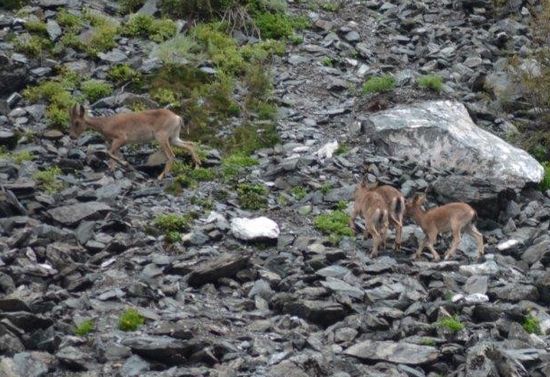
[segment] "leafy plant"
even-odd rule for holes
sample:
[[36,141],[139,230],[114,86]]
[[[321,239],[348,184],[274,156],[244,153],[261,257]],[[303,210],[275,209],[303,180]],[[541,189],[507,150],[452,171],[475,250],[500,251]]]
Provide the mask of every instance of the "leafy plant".
[[104,81],[92,79],[85,81],[81,85],[81,90],[90,102],[94,102],[98,100],[111,94],[113,89],[110,83]]
[[23,35],[18,38],[14,41],[14,46],[17,51],[30,56],[35,57],[41,55],[51,47],[51,42],[47,39],[43,37],[35,35]]
[[307,190],[305,187],[301,186],[296,186],[292,188],[291,192],[294,197],[298,200],[302,200],[307,194]]
[[271,39],[287,38],[293,35],[295,30],[300,30],[309,26],[308,18],[288,16],[283,13],[277,13],[265,12],[257,14],[254,18],[256,25],[260,31],[262,38]]
[[339,210],[335,210],[330,212],[319,215],[314,219],[314,227],[323,233],[329,236],[332,242],[336,243],[344,236],[352,236],[353,234],[352,230],[349,226],[349,216],[343,211]]
[[540,320],[536,317],[531,314],[528,314],[524,319],[522,325],[525,331],[531,334],[535,334],[539,335],[543,333],[542,332],[540,326]]
[[121,316],[119,317],[118,328],[123,331],[134,331],[144,324],[144,318],[136,309],[130,308],[123,312]]
[[444,328],[454,333],[460,331],[465,327],[456,315],[455,316],[442,318],[442,319],[437,322],[437,325],[442,328]]
[[169,19],[163,19],[157,20],[152,16],[145,14],[132,14],[123,29],[123,33],[126,35],[136,37],[147,38],[157,42],[162,42],[175,36],[177,29],[175,22]]
[[378,93],[388,92],[393,90],[395,86],[395,80],[392,75],[387,74],[382,76],[369,78],[363,85],[363,91],[365,94]]
[[235,176],[242,170],[248,167],[254,166],[258,164],[258,162],[255,158],[245,155],[241,153],[235,153],[225,158],[222,162],[222,171],[225,178],[231,178]]
[[438,75],[432,74],[428,75],[425,75],[418,78],[417,81],[418,85],[422,88],[428,89],[432,90],[436,92],[440,92],[442,88],[443,82],[442,77]]
[[65,9],[61,9],[57,14],[56,19],[59,25],[65,28],[69,31],[73,32],[77,32],[81,30],[84,25],[84,22],[82,18],[75,14],[71,13]]
[[80,336],[85,336],[94,331],[94,321],[90,319],[82,321],[78,326],[77,325],[74,331],[75,335]]
[[56,192],[63,188],[63,183],[57,178],[62,172],[60,168],[56,166],[54,166],[47,169],[34,173],[33,178],[38,184],[41,188],[50,193]]
[[120,83],[130,81],[138,81],[141,77],[140,73],[135,70],[126,64],[120,64],[110,68],[107,74],[108,78],[116,83]]
[[193,217],[189,214],[184,215],[172,214],[160,214],[153,220],[153,225],[159,229],[163,232],[168,242],[171,243],[176,242],[180,240],[180,232],[181,232],[188,228],[189,224]]
[[267,190],[264,185],[258,184],[250,184],[244,183],[237,186],[238,201],[242,208],[252,210],[258,210],[267,207]]

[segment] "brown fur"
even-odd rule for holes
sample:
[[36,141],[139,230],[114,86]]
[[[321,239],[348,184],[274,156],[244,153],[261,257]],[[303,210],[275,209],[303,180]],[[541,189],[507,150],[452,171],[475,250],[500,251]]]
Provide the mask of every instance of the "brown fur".
[[381,195],[383,198],[387,208],[389,217],[389,223],[396,231],[394,247],[395,251],[399,251],[401,247],[402,233],[403,221],[405,210],[405,199],[402,193],[394,187],[387,185],[377,186],[377,183],[370,186],[367,185],[369,191],[374,191]]
[[414,258],[419,257],[424,247],[428,247],[436,261],[441,259],[440,258],[433,246],[436,241],[437,235],[441,233],[452,232],[453,237],[451,245],[445,254],[445,260],[450,259],[454,254],[460,242],[462,231],[466,232],[476,240],[477,245],[478,257],[481,257],[484,253],[483,236],[477,229],[474,224],[476,217],[476,212],[472,207],[465,203],[460,202],[450,203],[439,207],[433,208],[427,211],[421,208],[426,199],[424,195],[416,195],[413,199],[407,200],[406,207],[406,212],[422,229],[425,235],[424,239],[420,244],[415,254]]
[[364,235],[366,239],[370,233],[373,239],[373,249],[369,257],[375,257],[378,253],[378,248],[380,244],[385,244],[386,240],[388,225],[388,211],[383,197],[379,193],[368,190],[365,184],[361,182],[356,189],[354,195],[354,205],[349,224],[355,234],[356,227],[354,222],[357,216],[361,215],[365,222],[365,226]]
[[179,138],[181,128],[183,124],[181,117],[166,109],[147,110],[135,113],[122,113],[106,117],[87,117],[83,105],[75,105],[70,111],[71,122],[70,133],[71,138],[79,137],[88,127],[101,133],[109,144],[108,154],[111,159],[109,166],[113,169],[115,160],[126,166],[128,164],[119,157],[119,149],[126,144],[138,144],[147,143],[156,140],[167,159],[163,172],[159,175],[158,179],[162,179],[171,169],[175,156],[170,145],[174,145],[186,149],[191,155],[196,166],[201,165],[193,143],[184,141]]

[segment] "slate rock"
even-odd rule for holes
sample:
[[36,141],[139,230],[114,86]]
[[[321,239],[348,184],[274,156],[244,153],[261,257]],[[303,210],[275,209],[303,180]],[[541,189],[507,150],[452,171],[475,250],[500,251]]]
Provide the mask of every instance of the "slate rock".
[[188,284],[192,286],[197,287],[209,283],[213,283],[222,278],[228,278],[233,277],[241,270],[248,266],[250,257],[245,255],[232,255],[228,254],[217,257],[210,261],[204,262],[194,267],[192,272],[188,276]]
[[344,354],[356,357],[362,360],[371,362],[380,361],[412,365],[417,365],[436,362],[440,355],[436,347],[419,345],[402,342],[378,341],[368,340],[354,345],[345,350]]
[[113,209],[109,206],[101,202],[83,202],[85,203],[80,203],[58,207],[47,211],[50,216],[56,221],[64,225],[73,226],[84,220],[88,220],[97,219],[104,215],[107,212]]

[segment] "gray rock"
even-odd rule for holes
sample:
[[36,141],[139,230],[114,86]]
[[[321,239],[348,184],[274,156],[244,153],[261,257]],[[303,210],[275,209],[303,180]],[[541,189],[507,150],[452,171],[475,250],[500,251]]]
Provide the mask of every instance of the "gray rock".
[[54,356],[45,352],[38,352],[35,351],[31,352],[16,353],[12,358],[0,358],[0,376],[11,377],[43,377],[56,366],[56,360]]
[[90,370],[94,369],[94,365],[90,354],[83,352],[77,348],[72,346],[69,346],[62,348],[56,353],[56,357],[58,358],[61,363],[65,364],[69,367],[79,370]]
[[158,0],[146,0],[142,7],[139,9],[137,13],[151,15],[151,16],[155,15],[158,11]]
[[435,347],[412,344],[403,342],[377,341],[368,340],[354,345],[345,350],[344,354],[356,357],[362,360],[371,361],[386,361],[396,363],[414,365],[422,364],[436,361],[440,355],[438,351]]
[[401,106],[371,115],[366,122],[365,129],[377,149],[396,157],[412,159],[422,165],[443,169],[458,169],[481,179],[489,185],[496,187],[496,191],[502,191],[509,188],[522,188],[527,182],[540,182],[543,175],[543,168],[537,161],[524,151],[514,147],[492,134],[476,126],[471,119],[465,107],[461,103],[449,101],[429,101],[410,106]]
[[309,300],[297,299],[283,295],[275,295],[272,301],[274,306],[277,311],[288,314],[295,315],[322,326],[329,326],[343,319],[348,313],[348,309],[341,304],[333,302],[318,300]]
[[204,262],[193,268],[193,271],[189,274],[188,281],[189,285],[197,287],[207,283],[212,283],[223,277],[233,277],[241,270],[247,267],[250,257],[245,255],[231,255],[227,254],[218,257],[211,261]]
[[98,53],[98,57],[102,60],[111,63],[120,63],[128,59],[127,55],[125,53],[118,49],[114,49],[106,53],[102,52]]
[[14,132],[6,130],[0,130],[0,146],[4,146],[8,149],[12,149],[16,147],[18,138],[16,134]]
[[70,226],[76,225],[83,220],[97,219],[104,215],[107,212],[113,209],[109,206],[100,202],[86,202],[72,205],[62,206],[49,210],[48,213],[54,220],[65,225]]
[[321,281],[321,285],[335,292],[349,296],[358,299],[362,299],[365,294],[363,290],[359,288],[353,286],[341,280],[330,277],[326,277],[326,281]]
[[120,373],[122,377],[137,377],[141,376],[145,372],[150,371],[150,364],[145,360],[139,356],[134,355],[127,359],[121,369]]
[[464,287],[464,291],[469,294],[473,294],[477,293],[484,294],[487,292],[488,282],[488,277],[483,275],[475,275],[468,278],[466,282]]
[[55,20],[49,19],[47,22],[47,31],[51,41],[55,41],[62,35],[62,31],[60,26],[59,25]]
[[21,90],[27,85],[29,79],[28,68],[25,64],[21,64],[13,59],[13,54],[11,58],[10,58],[2,52],[0,52],[0,97],[4,97],[9,95],[13,92]]
[[143,357],[162,362],[171,365],[183,364],[194,349],[195,344],[165,336],[137,336],[125,339],[122,343],[131,348],[133,352]]
[[526,262],[530,265],[532,265],[537,262],[544,258],[548,259],[547,255],[550,255],[550,240],[545,240],[527,248],[521,257],[522,260]]

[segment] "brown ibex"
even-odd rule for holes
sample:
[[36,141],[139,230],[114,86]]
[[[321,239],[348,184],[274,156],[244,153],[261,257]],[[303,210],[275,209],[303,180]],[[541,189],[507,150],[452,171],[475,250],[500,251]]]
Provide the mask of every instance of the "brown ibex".
[[477,244],[478,257],[481,257],[484,253],[483,237],[474,224],[477,217],[476,211],[472,207],[465,203],[461,202],[450,203],[439,207],[433,208],[427,211],[421,208],[427,198],[422,194],[417,194],[411,199],[407,200],[406,205],[406,212],[423,230],[425,237],[420,243],[416,252],[413,258],[418,258],[426,246],[431,252],[435,261],[441,260],[433,246],[436,241],[438,234],[452,231],[453,240],[443,259],[448,260],[453,256],[460,242],[462,230],[474,238]]
[[119,149],[126,144],[142,144],[156,140],[167,159],[163,172],[157,178],[162,179],[170,170],[176,157],[170,145],[183,148],[189,151],[196,166],[202,164],[196,152],[194,143],[181,140],[179,135],[183,122],[181,117],[166,109],[147,110],[135,113],[120,113],[112,116],[98,117],[87,117],[84,105],[74,105],[70,111],[70,138],[76,138],[89,128],[101,133],[110,145],[107,153],[111,159],[109,165],[112,170],[116,161],[126,166],[128,163],[119,157]]
[[388,212],[386,204],[382,195],[374,191],[370,191],[364,181],[363,181],[358,184],[354,194],[354,204],[352,213],[349,224],[354,233],[356,232],[355,220],[357,216],[361,215],[365,222],[365,226],[364,235],[366,239],[370,233],[373,239],[373,248],[370,257],[377,256],[380,244],[385,244],[386,240],[388,225]]

